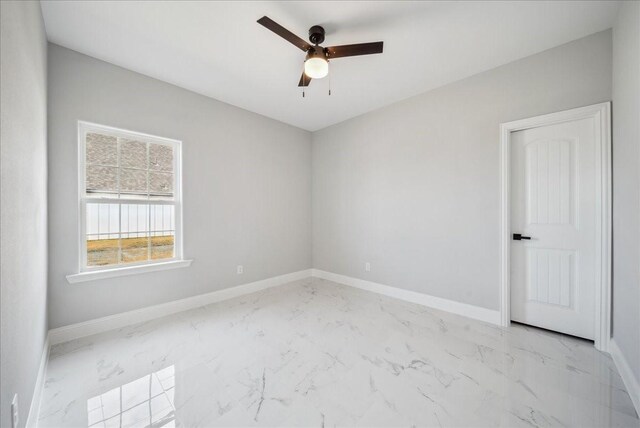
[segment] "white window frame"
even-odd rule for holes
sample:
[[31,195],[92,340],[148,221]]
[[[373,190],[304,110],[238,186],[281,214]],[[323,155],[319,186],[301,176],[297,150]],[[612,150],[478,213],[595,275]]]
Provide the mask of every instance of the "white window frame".
[[[78,198],[79,238],[78,247],[80,251],[79,258],[78,273],[67,276],[68,281],[72,283],[118,276],[189,266],[192,260],[183,260],[182,192],[181,141],[84,121],[78,121]],[[174,247],[174,257],[171,258],[105,266],[87,266],[86,217],[86,203],[140,204],[151,205],[173,205],[175,218]],[[174,154],[173,158],[174,192],[173,200],[153,200],[141,198],[125,198],[95,197],[86,195],[86,135],[91,132],[122,138],[131,139],[147,143],[160,144],[172,147]]]

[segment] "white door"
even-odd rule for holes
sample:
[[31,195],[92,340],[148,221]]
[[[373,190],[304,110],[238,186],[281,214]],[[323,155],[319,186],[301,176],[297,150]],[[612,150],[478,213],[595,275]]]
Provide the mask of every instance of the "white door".
[[[512,133],[511,158],[511,320],[593,340],[595,336],[596,250],[597,241],[596,188],[596,118],[589,118],[528,129]],[[523,235],[523,239],[518,240],[515,234]]]

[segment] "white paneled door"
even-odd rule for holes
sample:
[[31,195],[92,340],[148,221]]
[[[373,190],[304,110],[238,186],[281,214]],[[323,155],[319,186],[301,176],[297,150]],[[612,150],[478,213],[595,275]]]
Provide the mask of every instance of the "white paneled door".
[[594,340],[595,327],[597,224],[596,186],[597,182],[596,153],[597,123],[594,117],[513,132],[511,136],[511,320]]

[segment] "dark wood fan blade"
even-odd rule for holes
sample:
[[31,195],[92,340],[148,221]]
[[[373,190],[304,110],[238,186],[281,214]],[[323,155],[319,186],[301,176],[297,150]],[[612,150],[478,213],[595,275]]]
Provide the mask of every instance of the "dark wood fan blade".
[[305,74],[303,70],[298,86],[301,87],[308,87],[312,79]]
[[366,43],[336,46],[334,46],[325,48],[329,59],[354,56],[374,54],[378,54],[383,52],[383,42],[372,42],[370,43]]
[[264,16],[257,21],[257,22],[296,46],[304,51],[308,51],[311,47],[311,45],[296,35],[280,25],[266,16]]

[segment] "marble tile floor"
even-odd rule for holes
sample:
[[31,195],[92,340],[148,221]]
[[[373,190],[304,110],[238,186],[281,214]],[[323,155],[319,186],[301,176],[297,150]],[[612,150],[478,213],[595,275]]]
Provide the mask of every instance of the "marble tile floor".
[[595,350],[591,342],[519,325],[503,328],[323,280],[311,278],[144,323],[58,345],[52,348],[38,422],[39,427],[80,427],[337,426],[536,427],[556,426],[593,427],[640,427],[640,423],[622,381],[610,357]]

